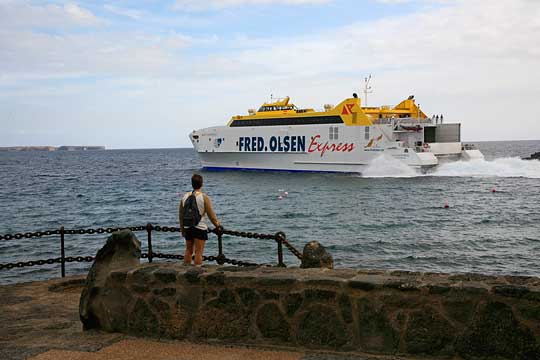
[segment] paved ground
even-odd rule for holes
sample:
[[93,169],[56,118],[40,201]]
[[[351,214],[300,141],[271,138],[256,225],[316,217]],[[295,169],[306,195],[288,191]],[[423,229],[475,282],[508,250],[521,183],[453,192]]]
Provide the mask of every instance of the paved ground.
[[120,334],[114,334],[91,331],[83,333],[78,314],[78,304],[83,278],[73,277],[64,279],[0,286],[0,359],[5,360],[13,359],[58,360],[66,359],[81,360],[94,360],[113,359],[122,360],[155,359],[170,360],[177,359],[185,360],[274,359],[287,360],[291,359],[314,360],[330,359],[335,360],[411,360],[411,358],[369,356],[358,354],[311,353],[301,349],[265,348],[258,348],[243,346],[229,346],[222,344],[196,344],[180,341],[153,341],[131,337]]

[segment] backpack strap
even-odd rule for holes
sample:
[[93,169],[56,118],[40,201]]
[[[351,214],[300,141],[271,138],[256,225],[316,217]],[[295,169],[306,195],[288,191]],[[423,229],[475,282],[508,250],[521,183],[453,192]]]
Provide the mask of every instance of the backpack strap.
[[[203,218],[205,214],[206,216],[206,208],[204,202],[204,198],[205,194],[202,192],[200,192],[200,195],[203,196],[203,211],[201,212],[199,211],[202,220],[202,216]],[[191,193],[195,198],[195,204],[198,208],[197,198],[197,194],[195,194],[195,190],[194,189]]]

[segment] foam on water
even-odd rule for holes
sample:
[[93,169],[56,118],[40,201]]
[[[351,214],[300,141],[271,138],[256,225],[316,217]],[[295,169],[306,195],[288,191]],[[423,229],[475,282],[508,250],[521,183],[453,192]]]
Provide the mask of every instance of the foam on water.
[[362,177],[370,178],[391,177],[414,177],[422,175],[419,171],[407,165],[403,162],[388,155],[382,154],[372,161],[362,173]]
[[434,176],[461,177],[509,177],[540,178],[540,161],[534,160],[525,160],[515,157],[507,157],[503,158],[498,158],[491,161],[487,161],[483,159],[479,159],[468,161],[460,161],[445,163],[438,166],[433,173],[428,174]]
[[444,162],[432,170],[424,174],[419,171],[388,155],[381,155],[374,160],[362,173],[362,177],[371,178],[389,177],[395,178],[429,176],[452,177],[496,177],[515,178],[519,177],[528,178],[540,178],[540,161],[534,160],[523,160],[517,157],[511,157],[499,158],[492,160],[478,159],[467,161]]

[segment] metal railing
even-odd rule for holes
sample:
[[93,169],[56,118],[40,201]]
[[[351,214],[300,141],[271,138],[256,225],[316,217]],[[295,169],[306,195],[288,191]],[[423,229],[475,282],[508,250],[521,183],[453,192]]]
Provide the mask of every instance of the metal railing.
[[[82,229],[66,229],[62,226],[56,230],[52,230],[20,233],[0,235],[0,241],[6,241],[16,239],[25,239],[46,237],[59,235],[60,245],[60,257],[0,264],[0,270],[6,270],[25,267],[59,263],[61,270],[61,276],[65,278],[65,264],[72,262],[91,262],[95,260],[95,256],[65,256],[65,241],[66,235],[81,234],[102,234],[106,233],[110,234],[122,230],[130,230],[134,232],[138,232],[145,231],[147,235],[147,253],[141,253],[141,258],[146,258],[149,262],[153,262],[154,258],[172,259],[183,260],[185,256],[177,254],[166,254],[153,251],[152,242],[152,232],[180,232],[180,227],[171,227],[148,224],[144,226],[139,226],[112,228]],[[208,231],[217,235],[218,243],[218,254],[214,256],[203,256],[203,261],[216,261],[219,265],[228,264],[239,266],[258,266],[258,264],[240,260],[230,259],[226,257],[223,251],[223,235],[227,235],[246,238],[268,240],[274,240],[277,244],[277,255],[278,261],[277,266],[282,267],[286,266],[283,261],[283,245],[295,256],[301,260],[303,255],[287,240],[285,233],[281,232],[274,234],[267,234],[229,230],[221,228],[216,228]]]

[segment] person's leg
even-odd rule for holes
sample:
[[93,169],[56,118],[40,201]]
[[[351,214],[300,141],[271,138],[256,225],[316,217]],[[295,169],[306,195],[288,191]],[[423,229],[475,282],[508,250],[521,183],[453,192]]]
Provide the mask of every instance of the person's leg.
[[203,253],[206,241],[201,239],[194,239],[195,243],[195,266],[202,265],[202,261]]
[[186,240],[186,248],[184,258],[184,264],[187,265],[191,265],[193,251],[194,249],[194,241],[196,241],[192,239],[190,240]]

